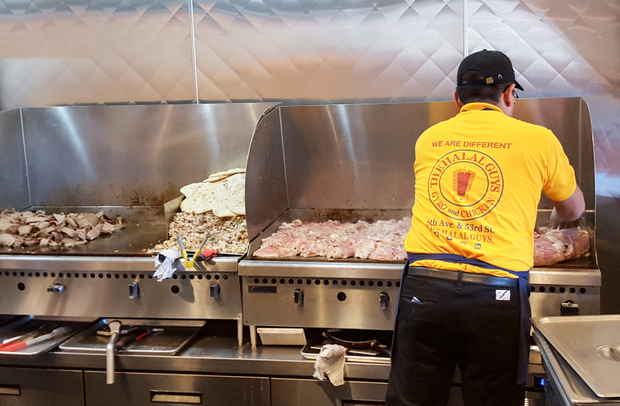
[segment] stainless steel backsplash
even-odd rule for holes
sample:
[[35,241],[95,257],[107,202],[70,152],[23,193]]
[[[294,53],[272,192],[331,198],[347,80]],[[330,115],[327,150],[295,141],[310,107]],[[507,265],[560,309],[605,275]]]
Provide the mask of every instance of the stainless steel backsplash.
[[455,70],[463,55],[484,48],[501,49],[513,59],[518,81],[526,88],[521,97],[583,97],[590,107],[595,144],[599,263],[603,273],[602,310],[620,313],[620,297],[614,293],[620,286],[620,273],[615,271],[620,255],[616,247],[620,232],[620,168],[617,157],[620,143],[620,0],[513,0],[319,0],[310,2],[303,0],[0,0],[0,109],[58,105],[247,102],[274,101],[291,104],[439,101],[450,100],[455,84]]

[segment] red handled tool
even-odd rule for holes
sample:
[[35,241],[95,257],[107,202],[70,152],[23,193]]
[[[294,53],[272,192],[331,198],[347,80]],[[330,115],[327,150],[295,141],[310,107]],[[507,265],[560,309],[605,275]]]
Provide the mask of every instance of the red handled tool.
[[42,325],[36,330],[10,338],[3,340],[0,344],[0,350],[3,350],[7,346],[13,343],[19,342],[20,341],[24,341],[28,339],[33,338],[44,333],[48,326]]
[[196,256],[195,260],[198,261],[207,261],[217,256],[218,256],[218,251],[214,249],[205,249],[197,255]]
[[67,327],[60,327],[55,329],[49,333],[41,335],[36,337],[21,341],[13,342],[7,344],[0,348],[0,351],[10,352],[19,350],[38,343],[44,341],[49,340],[70,331]]
[[121,336],[118,341],[115,345],[115,350],[124,350],[130,345],[142,339],[151,333],[155,333],[164,331],[164,328],[140,328],[135,331],[129,334]]

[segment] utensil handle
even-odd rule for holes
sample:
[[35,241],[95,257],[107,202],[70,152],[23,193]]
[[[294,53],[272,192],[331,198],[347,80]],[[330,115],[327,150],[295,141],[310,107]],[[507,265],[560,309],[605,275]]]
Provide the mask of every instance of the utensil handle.
[[24,348],[27,346],[26,341],[17,341],[19,342],[10,343],[0,348],[0,351],[11,352]]
[[141,339],[147,335],[148,335],[149,331],[148,329],[139,329],[131,333],[124,335],[123,334],[115,344],[115,350],[124,350],[130,344]]
[[113,332],[106,346],[106,384],[114,384],[115,363],[114,356],[115,349],[115,345],[118,339],[119,333],[117,332]]

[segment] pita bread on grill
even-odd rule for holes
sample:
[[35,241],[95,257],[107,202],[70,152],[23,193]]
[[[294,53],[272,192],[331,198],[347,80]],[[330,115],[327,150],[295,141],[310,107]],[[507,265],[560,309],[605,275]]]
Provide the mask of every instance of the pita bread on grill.
[[226,205],[228,209],[232,212],[237,215],[246,215],[245,206],[245,174],[236,174],[228,178],[227,187]]
[[194,214],[201,214],[212,210],[217,217],[231,217],[239,215],[245,215],[245,170],[241,169],[231,169],[231,170],[212,175],[206,180],[200,183],[195,183],[184,186],[181,191],[186,197],[181,203],[180,207],[183,212]]
[[180,191],[186,198],[191,196],[195,190],[199,188],[201,186],[202,182],[200,183],[193,183],[185,186],[180,189]]
[[200,183],[187,198],[182,201],[180,207],[183,212],[195,214],[202,214],[213,209],[213,203],[217,198],[218,191],[216,183]]
[[235,175],[233,174],[245,173],[245,169],[241,168],[234,168],[236,169],[232,169],[225,171],[212,174],[204,181],[209,182],[215,182],[223,180],[230,176]]
[[217,216],[218,217],[233,217],[237,214],[229,210],[226,204],[226,200],[219,199],[214,203],[213,208],[213,214]]

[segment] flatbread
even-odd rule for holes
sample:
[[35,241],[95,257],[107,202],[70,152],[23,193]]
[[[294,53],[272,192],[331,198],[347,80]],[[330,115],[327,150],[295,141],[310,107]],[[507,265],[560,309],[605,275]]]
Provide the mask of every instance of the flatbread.
[[196,189],[199,188],[202,183],[202,182],[198,183],[193,183],[185,186],[180,189],[180,191],[186,198],[191,196]]
[[195,183],[184,186],[181,191],[186,197],[181,203],[180,207],[183,212],[194,214],[202,214],[209,211],[213,211],[213,214],[219,217],[231,217],[239,215],[245,215],[245,170],[239,168],[211,175],[208,179],[200,183]]
[[180,207],[183,212],[195,214],[201,214],[213,209],[213,202],[217,199],[218,193],[221,194],[222,190],[218,188],[219,183],[202,183],[197,187],[196,187],[191,195],[182,201]]
[[206,182],[217,182],[222,180],[232,175],[241,173],[245,173],[245,169],[241,168],[234,168],[236,169],[232,169],[225,171],[212,174],[206,179]]
[[214,203],[213,208],[213,214],[217,216],[218,217],[232,217],[236,216],[236,214],[227,208],[226,201],[222,199],[219,199]]
[[246,215],[245,204],[245,174],[238,174],[230,177],[228,179],[226,202],[226,205],[229,210],[237,215]]

